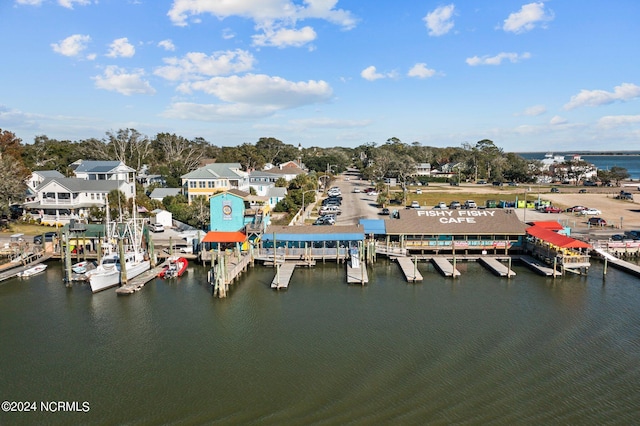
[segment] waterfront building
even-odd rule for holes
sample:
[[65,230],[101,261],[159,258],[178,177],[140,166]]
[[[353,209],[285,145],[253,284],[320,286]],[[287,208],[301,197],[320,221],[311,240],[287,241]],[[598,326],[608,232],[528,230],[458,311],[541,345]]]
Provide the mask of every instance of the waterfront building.
[[522,223],[512,209],[458,209],[444,210],[406,209],[398,212],[397,218],[384,219],[384,229],[373,221],[364,222],[366,234],[377,234],[377,245],[400,250],[403,254],[431,254],[455,252],[459,254],[479,254],[485,252],[491,254],[507,254],[511,251],[522,251],[526,233],[526,225]]
[[249,192],[249,173],[242,171],[240,163],[212,163],[181,176],[183,190],[190,205],[194,198],[200,196],[209,197],[215,194],[233,189]]

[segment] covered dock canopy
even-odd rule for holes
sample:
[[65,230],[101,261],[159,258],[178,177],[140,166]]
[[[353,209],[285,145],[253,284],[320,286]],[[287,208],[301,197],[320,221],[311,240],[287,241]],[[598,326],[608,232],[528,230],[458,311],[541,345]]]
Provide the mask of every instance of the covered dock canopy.
[[535,225],[526,229],[527,234],[560,248],[571,249],[587,249],[591,247],[591,245],[585,242],[563,235],[540,226],[535,226]]
[[365,235],[363,231],[363,227],[359,225],[342,226],[338,225],[332,226],[318,226],[307,225],[303,226],[269,226],[265,232],[261,237],[261,245],[266,248],[271,247],[275,244],[278,247],[305,247],[309,245],[316,248],[322,247],[353,246],[357,246],[358,242],[365,240]]

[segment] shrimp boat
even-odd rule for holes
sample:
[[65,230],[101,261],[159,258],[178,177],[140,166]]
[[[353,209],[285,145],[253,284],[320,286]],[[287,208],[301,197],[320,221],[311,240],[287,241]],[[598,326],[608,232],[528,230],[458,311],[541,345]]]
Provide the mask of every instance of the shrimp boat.
[[182,257],[173,258],[169,259],[169,264],[167,265],[159,272],[158,277],[167,279],[168,278],[176,278],[182,276],[186,270],[188,265],[188,260]]
[[[137,223],[135,216],[136,208],[134,204],[134,218],[125,222],[107,222],[107,231],[105,239],[102,244],[105,254],[96,268],[85,273],[88,277],[92,292],[95,293],[121,284],[124,274],[128,280],[134,278],[150,269],[150,262],[142,247],[142,239],[141,224]],[[121,260],[119,245],[122,244],[123,257]]]

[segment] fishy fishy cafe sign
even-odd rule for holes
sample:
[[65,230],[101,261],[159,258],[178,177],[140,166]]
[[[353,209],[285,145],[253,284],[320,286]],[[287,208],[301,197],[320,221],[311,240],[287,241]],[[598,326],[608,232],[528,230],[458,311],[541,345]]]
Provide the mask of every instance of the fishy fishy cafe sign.
[[438,217],[439,222],[444,224],[455,223],[476,223],[476,218],[481,217],[494,217],[495,211],[489,210],[474,210],[418,210],[417,213],[418,217],[424,216],[425,217]]

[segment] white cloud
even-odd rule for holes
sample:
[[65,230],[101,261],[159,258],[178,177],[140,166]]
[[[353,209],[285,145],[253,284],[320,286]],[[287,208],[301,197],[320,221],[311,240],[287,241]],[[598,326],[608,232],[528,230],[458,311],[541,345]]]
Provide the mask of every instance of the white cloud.
[[227,40],[232,39],[235,37],[235,33],[229,28],[224,28],[222,34],[223,39]]
[[526,108],[521,114],[516,114],[518,115],[531,116],[539,116],[547,112],[546,106],[542,105],[537,105]]
[[640,115],[619,115],[617,116],[604,116],[598,120],[598,126],[608,128],[623,126],[633,125],[640,124]]
[[532,30],[539,24],[543,26],[549,21],[554,20],[554,15],[552,11],[545,12],[545,6],[543,2],[538,2],[534,3],[530,3],[522,6],[520,11],[510,14],[508,18],[504,20],[503,30],[509,32],[513,32],[517,34],[523,33]]
[[274,77],[261,74],[249,74],[244,76],[216,77],[207,80],[188,83],[183,83],[179,88],[182,92],[189,93],[193,91],[200,91],[216,97],[225,102],[236,104],[244,104],[274,110],[293,108],[305,105],[328,101],[332,95],[332,90],[328,83],[322,81],[292,82],[279,77]]
[[310,118],[306,119],[291,120],[291,124],[305,128],[316,128],[327,129],[325,128],[344,129],[357,128],[369,126],[372,122],[371,120],[350,120],[327,118]]
[[154,74],[172,81],[197,79],[208,77],[226,75],[233,73],[250,71],[253,67],[255,59],[249,52],[239,49],[232,51],[222,51],[216,52],[209,56],[203,53],[195,52],[188,53],[182,58],[165,58],[164,62],[168,65],[155,69]]
[[274,29],[269,26],[267,26],[263,34],[254,35],[252,38],[255,46],[273,46],[281,48],[290,46],[299,47],[304,45],[316,39],[317,35],[313,28],[306,26],[299,30],[282,28],[278,29]]
[[158,46],[163,48],[168,51],[175,51],[175,46],[171,39],[165,39],[167,40],[163,40],[158,43]]
[[277,107],[268,105],[258,106],[247,104],[203,104],[184,102],[177,102],[172,104],[169,108],[162,113],[163,117],[175,119],[195,120],[206,121],[221,121],[249,119],[254,119],[268,116],[278,111]]
[[35,6],[39,6],[42,4],[43,0],[16,0],[16,4],[21,5]]
[[572,96],[571,100],[564,106],[564,109],[569,110],[583,106],[597,106],[609,104],[619,101],[626,101],[640,97],[640,86],[630,83],[624,83],[615,87],[613,92],[607,92],[603,90],[581,90],[579,94]]
[[234,16],[238,16],[250,19],[259,24],[273,23],[278,24],[286,23],[293,24],[297,21],[310,18],[323,19],[341,26],[346,29],[350,29],[356,26],[356,20],[349,11],[334,8],[338,0],[307,0],[301,3],[290,0],[245,0],[223,1],[197,0],[174,0],[171,8],[167,14],[175,25],[183,26],[187,25],[187,19],[191,16],[197,16],[201,14],[210,14],[220,19]]
[[561,125],[568,123],[568,120],[560,116],[557,115],[553,117],[552,118],[549,123],[554,126]]
[[453,4],[445,6],[441,6],[429,13],[423,18],[429,31],[427,32],[431,36],[440,36],[449,32],[454,26],[452,19],[454,13],[455,7]]
[[64,39],[58,43],[52,43],[51,46],[55,52],[60,54],[64,56],[73,57],[78,56],[87,48],[87,44],[91,41],[91,37],[87,35],[75,34]]
[[390,78],[395,76],[395,73],[388,73],[384,74],[378,73],[375,66],[370,66],[366,68],[360,73],[361,77],[369,81],[374,81],[378,79],[386,78]]
[[58,0],[59,5],[60,5],[67,8],[72,9],[74,4],[80,5],[82,6],[91,4],[91,0]]
[[528,59],[531,57],[530,53],[526,52],[522,54],[502,52],[494,56],[490,56],[486,55],[482,57],[475,56],[470,58],[466,58],[466,63],[471,66],[486,65],[500,65],[503,60],[508,60],[513,63],[516,63],[523,59]]
[[155,89],[143,78],[144,74],[144,70],[136,70],[130,73],[123,69],[116,66],[108,66],[102,75],[91,77],[95,82],[96,87],[103,89],[120,93],[124,95],[141,94],[155,94]]
[[432,77],[436,74],[436,70],[427,68],[426,63],[417,63],[410,69],[407,75],[411,77],[426,78]]
[[110,45],[109,51],[106,56],[115,58],[118,57],[133,57],[135,54],[135,47],[129,43],[127,38],[125,37],[114,40]]

